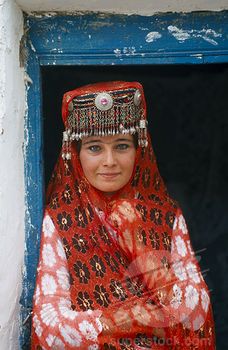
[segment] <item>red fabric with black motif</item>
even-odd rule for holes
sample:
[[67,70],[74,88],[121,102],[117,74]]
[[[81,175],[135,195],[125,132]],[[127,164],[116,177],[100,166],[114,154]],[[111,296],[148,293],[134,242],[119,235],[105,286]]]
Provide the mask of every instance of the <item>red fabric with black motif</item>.
[[[49,186],[47,197],[47,210],[64,247],[70,279],[70,295],[72,311],[84,312],[91,310],[100,310],[109,327],[100,331],[96,341],[97,348],[106,350],[145,349],[200,349],[215,350],[214,325],[208,289],[204,281],[197,261],[192,250],[187,228],[179,206],[169,195],[159,172],[149,137],[149,145],[145,148],[137,147],[135,166],[130,182],[123,188],[110,198],[92,187],[83,174],[75,143],[72,143],[72,157],[70,162],[63,161],[60,155]],[[108,90],[113,87],[118,88],[118,82],[87,86],[86,91]],[[63,105],[63,119],[66,120],[68,98],[66,93]],[[37,334],[33,333],[33,349],[37,349],[40,343]],[[68,344],[65,349],[76,348]],[[89,349],[89,347],[81,345],[80,349]],[[74,91],[67,95],[72,97]]]

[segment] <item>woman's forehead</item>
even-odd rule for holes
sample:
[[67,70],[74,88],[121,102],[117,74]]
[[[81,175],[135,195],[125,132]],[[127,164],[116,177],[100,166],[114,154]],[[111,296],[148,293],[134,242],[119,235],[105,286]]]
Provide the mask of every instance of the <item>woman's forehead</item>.
[[95,142],[108,143],[112,143],[122,141],[133,141],[133,136],[129,134],[115,134],[117,135],[99,136],[93,136],[83,137],[82,141],[82,145],[83,144],[90,142]]

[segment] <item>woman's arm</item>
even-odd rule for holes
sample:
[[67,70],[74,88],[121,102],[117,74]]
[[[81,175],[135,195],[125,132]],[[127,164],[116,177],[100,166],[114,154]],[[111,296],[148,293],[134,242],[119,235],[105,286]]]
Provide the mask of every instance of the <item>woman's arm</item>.
[[47,211],[44,216],[40,253],[40,259],[37,271],[36,287],[34,296],[33,317],[33,327],[40,346],[46,349],[54,349],[55,347],[59,349],[89,349],[93,350],[98,348],[98,343],[97,338],[102,329],[101,323],[99,319],[101,312],[100,310],[80,312],[75,311],[71,308],[70,289],[69,275],[67,261],[64,249],[60,238]]

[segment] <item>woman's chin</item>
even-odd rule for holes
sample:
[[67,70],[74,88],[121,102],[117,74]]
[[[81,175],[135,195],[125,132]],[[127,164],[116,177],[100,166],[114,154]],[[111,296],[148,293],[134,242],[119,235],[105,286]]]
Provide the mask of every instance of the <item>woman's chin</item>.
[[115,193],[120,190],[120,189],[124,187],[124,184],[114,184],[116,183],[110,184],[110,183],[108,184],[107,183],[97,186],[93,186],[97,189],[102,192],[106,195],[107,193],[107,195],[111,195]]

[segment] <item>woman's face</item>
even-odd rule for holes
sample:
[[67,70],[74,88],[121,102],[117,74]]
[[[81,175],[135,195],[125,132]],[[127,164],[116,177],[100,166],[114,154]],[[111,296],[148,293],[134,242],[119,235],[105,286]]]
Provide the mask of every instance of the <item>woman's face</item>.
[[119,135],[99,137],[101,136],[94,136],[83,138],[79,156],[82,168],[87,179],[93,187],[107,194],[111,194],[117,191],[126,185],[130,179],[133,171],[135,161],[136,151],[132,135],[127,135],[117,134]]

